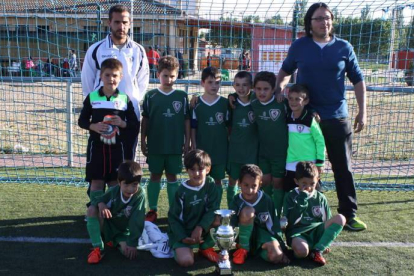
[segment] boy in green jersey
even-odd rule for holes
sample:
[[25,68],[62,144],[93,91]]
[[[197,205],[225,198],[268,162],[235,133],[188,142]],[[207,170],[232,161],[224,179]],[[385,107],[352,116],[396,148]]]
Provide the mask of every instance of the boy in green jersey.
[[289,142],[286,165],[286,175],[284,181],[284,189],[287,192],[297,187],[294,180],[297,163],[301,161],[310,161],[316,164],[320,176],[323,169],[325,158],[325,140],[319,125],[315,118],[315,114],[305,107],[309,102],[309,90],[303,85],[296,84],[289,88],[288,99],[290,110],[287,115],[287,121]]
[[320,265],[325,265],[326,261],[322,254],[329,251],[329,246],[339,234],[342,230],[346,222],[345,216],[339,214],[332,217],[331,213],[326,197],[315,189],[319,179],[318,168],[311,162],[299,162],[296,167],[295,181],[298,187],[288,193],[285,198],[283,213],[283,217],[287,219],[287,225],[285,232],[288,245],[292,247],[294,253],[297,258],[304,258],[309,255],[312,260]]
[[218,254],[213,250],[214,242],[210,234],[210,228],[216,227],[220,224],[220,220],[214,213],[219,207],[220,200],[218,190],[212,178],[207,176],[211,168],[211,160],[208,154],[204,151],[196,149],[189,152],[184,159],[184,165],[190,179],[183,182],[178,189],[168,214],[170,244],[174,251],[175,259],[179,265],[184,267],[191,266],[194,262],[194,257],[193,248],[199,248],[199,253],[208,259],[213,262],[217,262],[219,258]]
[[227,170],[229,177],[229,184],[227,188],[227,202],[229,207],[237,191],[237,182],[239,178],[241,167],[246,164],[257,164],[258,144],[258,138],[257,127],[250,101],[250,99],[252,84],[252,75],[246,71],[239,71],[234,78],[233,87],[237,93],[229,96],[229,100],[232,95],[235,96],[234,107],[229,109],[230,117],[230,129],[229,148]]
[[232,217],[232,225],[239,226],[239,242],[240,248],[236,250],[232,257],[235,264],[243,264],[249,252],[253,254],[259,254],[265,260],[274,263],[289,263],[289,260],[283,252],[286,248],[282,238],[279,220],[276,215],[274,205],[272,199],[262,191],[260,189],[261,180],[263,175],[259,167],[251,164],[242,167],[240,172],[239,185],[242,192],[235,196],[233,200],[231,209],[235,211],[237,215]]
[[277,101],[273,93],[276,81],[276,76],[271,72],[264,71],[257,73],[254,79],[254,94],[251,101],[251,104],[257,124],[259,137],[259,157],[258,164],[263,173],[263,189],[267,194],[272,196],[277,213],[275,213],[279,218],[283,204],[284,195],[283,184],[283,178],[285,175],[286,156],[288,144],[288,137],[286,121],[287,105],[286,101],[281,103]]
[[131,161],[127,161],[118,166],[118,185],[110,188],[105,194],[97,198],[88,209],[87,214],[87,228],[94,250],[88,255],[88,264],[98,264],[103,256],[104,242],[110,243],[114,246],[118,246],[122,254],[130,259],[136,258],[138,241],[144,228],[145,204],[145,196],[140,184],[142,173],[141,167],[138,163]]
[[214,179],[219,191],[221,200],[222,190],[221,182],[225,175],[225,171],[227,162],[228,126],[229,113],[228,108],[228,100],[218,95],[220,87],[221,76],[219,70],[214,67],[207,67],[202,72],[201,86],[205,89],[202,96],[198,97],[197,103],[192,111],[191,126],[191,139],[192,149],[202,149],[208,153],[212,162],[212,166],[209,175]]
[[178,187],[177,174],[181,173],[182,169],[182,154],[188,151],[190,139],[190,121],[187,92],[180,90],[175,90],[173,87],[174,83],[178,76],[179,64],[178,60],[174,57],[170,56],[164,56],[159,61],[157,75],[160,81],[160,86],[156,89],[151,90],[146,93],[143,102],[143,106],[141,130],[141,149],[147,160],[151,174],[149,183],[147,188],[147,192],[150,211],[146,214],[146,220],[155,222],[157,215],[158,199],[161,187],[160,181],[164,170],[167,178],[167,193],[170,206]]

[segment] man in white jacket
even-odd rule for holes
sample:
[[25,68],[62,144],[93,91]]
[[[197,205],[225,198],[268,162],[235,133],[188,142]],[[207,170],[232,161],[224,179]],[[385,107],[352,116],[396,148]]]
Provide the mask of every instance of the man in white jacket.
[[[115,5],[110,8],[108,25],[110,29],[110,34],[104,39],[93,44],[87,51],[82,68],[82,73],[81,77],[82,83],[82,90],[85,97],[91,92],[99,89],[102,85],[100,77],[100,66],[103,61],[109,58],[117,58],[123,65],[123,77],[118,87],[119,90],[127,94],[131,100],[138,118],[140,118],[140,110],[139,103],[145,94],[149,83],[149,68],[148,61],[145,50],[142,46],[128,37],[128,32],[131,25],[130,13],[127,7],[123,5]],[[125,144],[124,155],[124,159],[134,159],[139,129],[139,124],[137,129],[132,131]]]

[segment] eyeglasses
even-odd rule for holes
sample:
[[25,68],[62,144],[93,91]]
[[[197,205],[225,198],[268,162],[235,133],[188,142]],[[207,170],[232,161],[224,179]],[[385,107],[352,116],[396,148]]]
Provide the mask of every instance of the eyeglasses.
[[315,22],[330,21],[332,18],[328,16],[326,17],[318,17],[312,18],[310,19],[317,21]]

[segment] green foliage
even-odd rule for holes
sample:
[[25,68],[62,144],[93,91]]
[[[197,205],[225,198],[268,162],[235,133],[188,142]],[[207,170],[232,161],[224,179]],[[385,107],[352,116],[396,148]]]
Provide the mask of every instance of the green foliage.
[[410,23],[405,30],[406,37],[407,43],[407,48],[414,48],[414,16],[413,16]]
[[283,25],[284,23],[283,19],[282,18],[279,14],[275,14],[277,15],[273,16],[270,18],[265,19],[264,23],[270,24]]
[[251,15],[247,16],[244,16],[242,20],[242,22],[253,23],[262,23],[262,22],[259,16]]
[[338,18],[334,24],[335,32],[338,36],[349,41],[355,48],[356,55],[365,55],[374,53],[378,56],[386,56],[388,53],[391,34],[391,22],[380,18],[361,20],[361,18],[356,18],[349,17],[345,18]]

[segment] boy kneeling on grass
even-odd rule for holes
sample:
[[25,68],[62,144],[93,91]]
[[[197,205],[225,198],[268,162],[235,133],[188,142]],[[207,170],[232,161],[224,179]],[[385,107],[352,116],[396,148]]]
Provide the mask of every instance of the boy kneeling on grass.
[[235,211],[236,215],[232,217],[232,226],[239,226],[239,248],[233,253],[233,262],[236,264],[243,264],[249,253],[258,254],[266,261],[277,264],[288,264],[289,260],[284,251],[286,247],[282,239],[282,234],[279,221],[276,215],[274,204],[271,198],[260,189],[263,174],[259,167],[255,165],[250,164],[242,166],[240,173],[238,184],[241,189],[241,193],[237,194],[233,199],[231,209]]
[[185,155],[184,163],[189,179],[182,183],[175,194],[175,198],[170,207],[168,215],[170,244],[174,251],[174,258],[180,266],[187,267],[193,265],[194,261],[194,256],[193,249],[198,248],[201,255],[213,262],[217,262],[219,258],[213,247],[215,243],[210,234],[210,228],[219,226],[221,220],[214,213],[219,207],[220,199],[218,190],[213,178],[207,176],[211,168],[211,160],[208,154],[204,151],[196,149],[191,151]]
[[345,216],[339,214],[332,217],[330,209],[326,198],[323,194],[316,190],[316,186],[319,180],[318,168],[311,162],[299,162],[296,167],[295,180],[298,187],[291,191],[286,195],[283,209],[283,215],[287,220],[286,237],[288,245],[292,247],[296,258],[304,258],[308,256],[315,262],[320,265],[325,265],[326,261],[322,254],[329,252],[329,246],[339,234],[342,230],[346,222]]
[[144,228],[145,208],[145,198],[143,190],[140,186],[142,174],[142,169],[138,163],[131,161],[126,161],[119,166],[118,171],[118,185],[110,188],[105,194],[92,201],[87,213],[87,228],[94,250],[88,255],[88,264],[98,264],[103,257],[104,241],[107,245],[118,247],[122,254],[130,259],[134,259],[137,254],[137,249],[138,241]]

